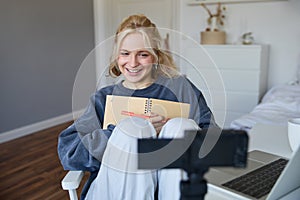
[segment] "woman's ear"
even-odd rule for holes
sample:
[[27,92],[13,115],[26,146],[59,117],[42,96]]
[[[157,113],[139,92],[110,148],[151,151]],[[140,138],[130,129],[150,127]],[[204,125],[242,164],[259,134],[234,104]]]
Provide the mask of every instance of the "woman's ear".
[[153,63],[153,67],[156,71],[157,70],[159,65],[160,64],[156,63],[154,65]]

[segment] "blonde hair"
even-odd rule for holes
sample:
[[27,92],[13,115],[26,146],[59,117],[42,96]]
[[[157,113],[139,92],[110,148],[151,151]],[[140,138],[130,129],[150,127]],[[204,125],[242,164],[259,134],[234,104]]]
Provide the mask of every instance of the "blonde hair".
[[132,33],[140,33],[144,40],[146,47],[149,48],[149,52],[155,59],[157,64],[156,71],[155,75],[162,75],[168,77],[173,77],[179,75],[177,68],[171,55],[167,50],[162,49],[161,44],[162,39],[155,24],[150,21],[146,16],[139,14],[141,15],[132,15],[124,19],[116,31],[114,45],[109,68],[109,74],[113,77],[117,77],[121,75],[117,62],[117,60],[121,43],[126,36]]

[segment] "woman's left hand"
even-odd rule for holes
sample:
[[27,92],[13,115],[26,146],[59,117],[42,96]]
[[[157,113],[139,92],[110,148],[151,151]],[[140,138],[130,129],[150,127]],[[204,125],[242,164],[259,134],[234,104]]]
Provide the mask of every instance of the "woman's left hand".
[[169,119],[167,119],[163,116],[159,115],[155,113],[150,113],[149,116],[149,120],[152,124],[154,127],[156,131],[157,135],[159,134],[162,128],[168,120]]

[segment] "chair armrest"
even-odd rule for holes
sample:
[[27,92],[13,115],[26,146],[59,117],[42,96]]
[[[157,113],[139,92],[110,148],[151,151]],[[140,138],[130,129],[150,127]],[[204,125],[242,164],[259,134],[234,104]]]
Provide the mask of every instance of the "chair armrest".
[[62,188],[65,190],[70,190],[77,189],[79,186],[83,176],[84,176],[84,171],[69,171],[66,175],[61,182]]

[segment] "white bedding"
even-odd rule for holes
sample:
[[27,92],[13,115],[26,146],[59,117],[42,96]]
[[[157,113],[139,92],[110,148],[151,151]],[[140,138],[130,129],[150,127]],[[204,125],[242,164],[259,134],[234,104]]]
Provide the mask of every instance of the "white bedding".
[[259,104],[249,113],[245,115],[238,119],[234,120],[231,124],[231,128],[238,129],[242,129],[247,131],[251,129],[256,123],[266,124],[287,125],[287,119],[293,118],[300,117],[300,85],[299,84],[295,85],[284,85],[276,86],[270,89],[264,96],[260,104]]

